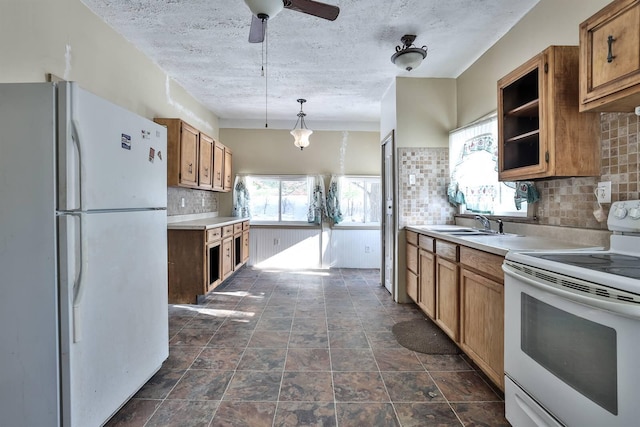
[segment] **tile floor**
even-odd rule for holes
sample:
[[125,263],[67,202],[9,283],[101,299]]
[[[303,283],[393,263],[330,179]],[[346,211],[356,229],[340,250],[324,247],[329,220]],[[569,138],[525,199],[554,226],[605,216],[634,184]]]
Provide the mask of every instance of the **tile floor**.
[[462,355],[426,355],[408,350],[398,345],[391,332],[393,323],[422,315],[415,305],[394,303],[387,291],[379,285],[379,270],[338,269],[325,271],[283,272],[264,271],[245,267],[207,297],[202,305],[172,305],[169,309],[170,356],[159,371],[110,421],[106,426],[234,426],[441,426],[510,426],[504,418],[504,401]]

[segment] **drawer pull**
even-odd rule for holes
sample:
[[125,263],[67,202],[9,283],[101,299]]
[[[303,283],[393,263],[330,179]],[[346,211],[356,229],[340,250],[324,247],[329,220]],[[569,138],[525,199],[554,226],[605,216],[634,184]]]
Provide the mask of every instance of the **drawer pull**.
[[609,63],[613,62],[613,60],[615,57],[612,53],[612,44],[617,40],[611,35],[609,35],[607,39],[608,48],[608,52],[607,61]]

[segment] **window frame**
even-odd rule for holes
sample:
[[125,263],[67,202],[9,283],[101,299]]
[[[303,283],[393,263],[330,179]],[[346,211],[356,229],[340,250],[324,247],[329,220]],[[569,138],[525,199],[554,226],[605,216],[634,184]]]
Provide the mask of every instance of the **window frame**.
[[[379,175],[340,175],[336,177],[339,179],[338,192],[339,190],[338,198],[340,201],[341,208],[344,218],[344,207],[342,203],[342,193],[344,185],[344,180],[354,180],[352,181],[363,180],[366,182],[376,182],[380,187],[380,197],[382,194],[382,177]],[[344,220],[337,224],[333,224],[333,228],[347,228],[370,229],[379,229],[381,226],[381,221],[375,222],[345,222]],[[370,198],[365,190],[363,193],[364,199],[363,206],[371,206],[366,203]],[[379,201],[379,206],[382,206],[382,200]],[[367,212],[365,209],[365,219],[367,216]],[[368,216],[371,216],[370,212]],[[378,215],[380,218],[380,213]]]
[[[461,153],[464,148],[461,146],[457,148],[451,147],[454,145],[453,138],[465,132],[481,136],[490,126],[493,139],[497,144],[498,139],[497,116],[497,112],[494,112],[472,123],[453,130],[449,132],[449,145],[450,163],[449,180],[452,181],[455,168],[455,163],[459,160],[457,154]],[[523,220],[532,219],[532,206],[526,202],[522,202],[522,206],[521,210],[517,210],[514,202],[510,208],[505,210],[496,210],[496,208],[507,206],[506,200],[501,198],[502,204],[492,204],[492,213],[486,213],[480,212],[468,208],[464,204],[459,210],[459,214],[475,215],[480,213],[489,216]],[[500,181],[498,177],[497,180],[496,191],[501,194],[511,187],[506,181]],[[496,176],[497,178],[497,170],[498,165],[496,156]],[[483,127],[485,127],[484,131],[478,131]],[[474,135],[469,139],[474,139]],[[459,140],[462,140],[462,135]]]
[[273,219],[263,220],[253,218],[254,209],[251,207],[252,216],[250,219],[250,224],[260,226],[260,225],[279,226],[296,226],[317,227],[317,224],[311,223],[305,220],[282,220],[282,185],[283,181],[296,181],[305,182],[307,189],[307,203],[306,207],[308,211],[310,194],[309,191],[312,187],[314,177],[310,175],[294,174],[296,175],[283,175],[271,174],[267,175],[255,174],[246,174],[244,177],[248,187],[250,198],[252,194],[252,189],[249,183],[252,179],[263,180],[278,180],[278,200],[277,204],[278,220]]

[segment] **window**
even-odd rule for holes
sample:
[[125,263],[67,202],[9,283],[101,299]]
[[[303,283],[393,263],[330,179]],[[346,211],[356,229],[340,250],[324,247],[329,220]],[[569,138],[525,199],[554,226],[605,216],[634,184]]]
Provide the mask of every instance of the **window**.
[[380,177],[346,176],[342,176],[339,180],[339,201],[342,214],[342,220],[341,225],[367,224],[374,225],[380,225],[381,207],[381,182]]
[[252,221],[263,222],[302,222],[307,223],[308,217],[310,196],[313,190],[313,178],[304,176],[246,176],[246,185],[251,198],[249,203]]
[[457,184],[458,191],[464,195],[464,207],[467,212],[507,216],[516,216],[523,217],[527,215],[527,204],[524,200],[517,210],[514,198],[515,194],[515,182],[498,182],[497,147],[497,116],[482,121],[451,132],[449,139],[451,182]]

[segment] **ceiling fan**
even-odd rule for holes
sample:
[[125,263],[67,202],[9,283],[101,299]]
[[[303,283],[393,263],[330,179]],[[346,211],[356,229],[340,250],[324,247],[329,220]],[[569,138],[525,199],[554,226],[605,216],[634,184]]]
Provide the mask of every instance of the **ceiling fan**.
[[249,37],[249,43],[260,43],[264,41],[267,20],[274,17],[284,8],[311,15],[332,21],[336,19],[341,10],[336,6],[327,4],[312,0],[244,0],[247,5],[253,14]]

